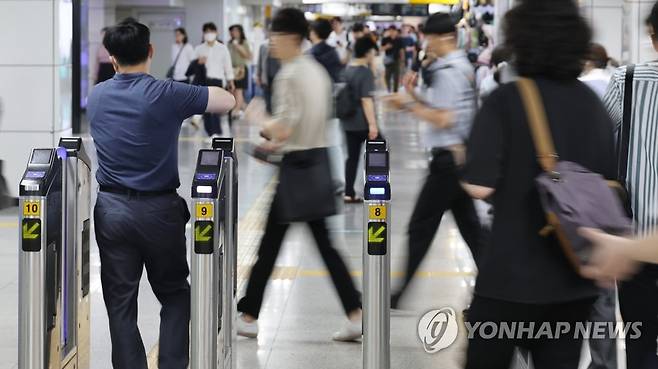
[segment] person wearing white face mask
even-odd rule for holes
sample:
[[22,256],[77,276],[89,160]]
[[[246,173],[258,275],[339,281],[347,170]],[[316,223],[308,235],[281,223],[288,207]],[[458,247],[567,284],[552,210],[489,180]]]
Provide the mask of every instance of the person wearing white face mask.
[[[234,75],[231,58],[228,48],[222,43],[217,40],[217,28],[214,23],[210,22],[203,25],[204,43],[196,47],[195,52],[195,57],[200,65],[204,65],[206,70],[206,86],[216,86],[226,88],[231,92],[234,88]],[[208,113],[204,115],[204,126],[209,136],[216,136],[222,134],[221,121],[219,114]]]

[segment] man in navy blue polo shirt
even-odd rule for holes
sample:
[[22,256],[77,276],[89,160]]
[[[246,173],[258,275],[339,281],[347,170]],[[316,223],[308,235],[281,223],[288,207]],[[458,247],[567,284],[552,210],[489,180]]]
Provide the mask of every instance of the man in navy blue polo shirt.
[[157,80],[148,74],[153,53],[148,26],[129,20],[106,30],[103,42],[116,72],[113,78],[97,85],[89,96],[88,107],[92,136],[96,145],[99,167],[96,175],[100,188],[95,208],[95,231],[101,259],[101,279],[105,303],[108,313],[112,346],[112,364],[115,369],[147,369],[146,353],[137,324],[137,299],[140,281],[144,266],[154,293],[162,305],[160,314],[159,369],[186,369],[189,359],[190,288],[187,279],[189,272],[186,256],[185,225],[189,219],[187,204],[176,192],[179,183],[177,146],[182,120],[194,114],[228,112],[235,104],[233,96],[221,88],[189,85],[177,82]]

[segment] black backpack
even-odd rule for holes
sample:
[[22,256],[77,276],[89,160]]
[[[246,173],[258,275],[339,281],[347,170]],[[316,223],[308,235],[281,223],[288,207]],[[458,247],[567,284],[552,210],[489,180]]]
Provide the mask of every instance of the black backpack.
[[342,120],[348,119],[354,116],[358,110],[358,102],[352,87],[349,82],[348,70],[351,68],[347,67],[343,73],[342,82],[337,86],[336,105],[336,117]]

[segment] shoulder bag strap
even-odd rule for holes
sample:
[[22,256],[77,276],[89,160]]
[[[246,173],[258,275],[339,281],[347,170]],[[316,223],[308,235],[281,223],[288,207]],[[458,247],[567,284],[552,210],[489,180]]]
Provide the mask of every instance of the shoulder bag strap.
[[172,67],[175,67],[183,50],[187,44],[183,44],[180,49],[172,65]]
[[629,149],[630,132],[632,124],[633,90],[633,84],[635,65],[633,64],[627,66],[625,77],[623,104],[623,118],[621,128],[619,132],[618,147],[618,181],[624,185],[626,184]]
[[544,106],[536,84],[533,80],[526,78],[520,78],[517,82],[517,86],[519,90],[528,119],[530,131],[532,136],[537,154],[537,160],[543,170],[547,172],[554,172],[558,160],[558,156],[554,146]]

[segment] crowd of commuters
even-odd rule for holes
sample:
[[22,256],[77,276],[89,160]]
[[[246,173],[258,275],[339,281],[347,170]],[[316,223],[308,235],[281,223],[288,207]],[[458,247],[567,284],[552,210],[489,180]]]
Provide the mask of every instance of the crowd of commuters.
[[[615,322],[615,286],[608,282],[617,277],[621,315],[626,322],[641,322],[641,336],[626,339],[626,360],[628,369],[657,368],[658,303],[658,244],[656,196],[658,148],[656,144],[658,64],[648,63],[618,68],[602,46],[591,42],[592,32],[573,0],[538,1],[524,0],[508,11],[503,20],[504,43],[495,46],[491,39],[477,41],[487,57],[468,58],[473,45],[463,48],[461,21],[447,13],[432,14],[421,27],[389,25],[381,35],[359,22],[348,29],[340,18],[308,22],[300,9],[281,8],[272,19],[269,42],[259,48],[255,80],[263,92],[264,108],[245,111],[246,121],[261,124],[262,151],[281,154],[279,181],[244,296],[239,303],[238,334],[253,338],[259,335],[258,319],[268,282],[290,223],[308,224],[341,301],[346,320],[332,338],[338,341],[354,341],[362,336],[360,296],[343,260],[329,236],[326,218],[337,213],[328,146],[328,122],[339,119],[347,148],[344,170],[344,202],[361,202],[353,186],[364,141],[381,137],[375,106],[378,74],[377,55],[385,69],[386,105],[428,125],[423,138],[430,157],[427,174],[408,224],[408,256],[403,283],[391,297],[392,308],[398,307],[438,229],[445,211],[450,210],[479,270],[467,319],[470,324],[518,322],[548,323],[554,330],[562,323]],[[132,20],[107,29],[103,41],[116,75],[95,88],[89,98],[90,128],[98,149],[99,169],[97,176],[101,188],[95,210],[96,234],[101,254],[103,291],[110,322],[115,368],[145,368],[145,355],[135,320],[137,284],[145,263],[154,292],[163,305],[160,344],[160,368],[184,368],[187,364],[189,289],[184,251],[184,226],[189,216],[175,192],[178,185],[176,141],[181,121],[193,114],[205,114],[204,123],[209,135],[222,133],[218,114],[241,110],[251,54],[242,26],[231,26],[228,46],[219,41],[215,23],[204,24],[204,43],[192,50],[184,29],[177,29],[169,81],[158,81],[147,74],[152,53],[148,28]],[[526,105],[517,78],[537,87],[558,159],[576,163],[606,179],[624,183],[639,239],[631,240],[584,228],[579,232],[594,243],[589,264],[579,272],[570,263],[555,234],[546,232],[547,219],[536,183],[542,170]],[[509,369],[516,347],[530,352],[535,369],[579,368],[583,336],[564,335],[548,339],[485,337],[478,330],[468,343],[466,369]],[[615,338],[590,341],[591,369],[617,367]],[[484,199],[492,205],[493,223],[486,228],[475,209],[474,199]],[[658,1],[647,21],[654,47],[658,50]],[[302,206],[291,193],[314,199],[314,207]],[[133,214],[160,212],[162,217],[143,219]],[[168,127],[151,135],[153,123]],[[144,228],[159,239],[142,239]],[[132,105],[124,106],[128,94]]]
[[[229,128],[236,117],[241,117],[246,106],[245,97],[245,91],[248,86],[250,61],[253,55],[242,26],[238,24],[229,27],[230,41],[225,44],[219,40],[217,26],[210,21],[202,26],[203,42],[195,47],[190,43],[185,28],[176,28],[174,32],[175,42],[172,46],[171,57],[171,66],[167,73],[167,78],[179,82],[205,86],[214,86],[224,88],[232,92],[237,102],[236,106],[228,115]],[[204,113],[203,118],[205,131],[210,136],[218,136],[223,134],[221,115],[213,113]]]

